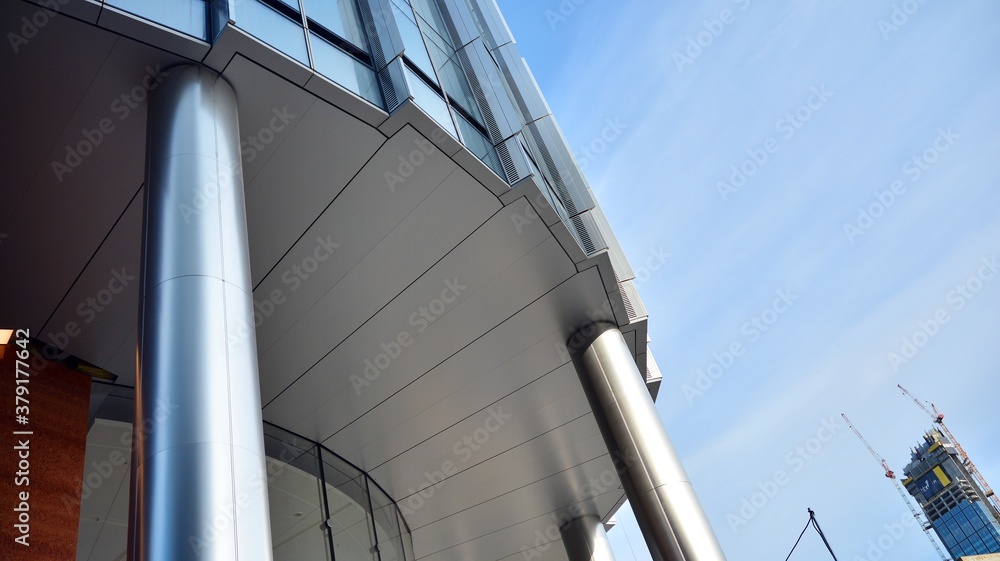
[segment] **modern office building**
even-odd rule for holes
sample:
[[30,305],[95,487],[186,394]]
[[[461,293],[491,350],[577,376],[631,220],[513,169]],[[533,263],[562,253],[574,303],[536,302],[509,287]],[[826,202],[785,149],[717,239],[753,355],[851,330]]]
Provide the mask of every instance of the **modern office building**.
[[982,554],[1000,553],[1000,515],[988,499],[985,492],[969,472],[958,449],[941,431],[934,429],[924,435],[923,441],[911,451],[911,462],[905,467],[903,484],[909,493],[915,498],[952,558]]
[[[11,0],[1,3],[0,22],[7,41],[2,56],[3,174],[0,225],[0,328],[14,329],[1,344],[5,382],[32,388],[32,408],[3,434],[4,446],[31,448],[31,460],[4,455],[4,471],[32,463],[30,496],[3,510],[18,533],[2,546],[19,558],[110,560],[556,560],[611,559],[604,526],[628,498],[654,560],[720,560],[724,558],[652,403],[661,377],[647,345],[647,318],[630,267],[493,0]],[[2,501],[17,496],[5,471]]]

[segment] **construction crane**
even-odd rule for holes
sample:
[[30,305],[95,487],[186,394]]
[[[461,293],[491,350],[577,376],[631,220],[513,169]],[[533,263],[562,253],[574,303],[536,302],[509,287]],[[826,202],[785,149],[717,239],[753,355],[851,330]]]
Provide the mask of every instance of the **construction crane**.
[[879,455],[871,446],[858,430],[851,422],[846,415],[842,413],[842,417],[870,453],[883,468],[885,477],[891,480],[901,497],[907,505],[917,522],[929,539],[942,560],[947,561],[952,561],[946,555],[931,532],[932,526],[914,506],[911,501],[906,492],[898,480],[893,470],[891,470],[886,460]]
[[959,442],[944,423],[944,415],[937,410],[936,406],[932,402],[930,405],[933,412],[927,408],[925,404],[901,385],[897,384],[897,387],[919,407],[932,418],[933,422],[939,426],[942,431],[955,447],[959,453],[965,466],[969,472],[986,494],[986,498],[996,513],[1000,514],[1000,499],[996,495],[974,463]]

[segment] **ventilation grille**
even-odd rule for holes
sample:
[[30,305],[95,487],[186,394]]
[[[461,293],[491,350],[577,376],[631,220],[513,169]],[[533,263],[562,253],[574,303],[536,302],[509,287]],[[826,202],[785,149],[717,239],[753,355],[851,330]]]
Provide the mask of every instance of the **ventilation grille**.
[[[372,59],[376,69],[380,70],[384,68],[387,62],[385,58],[378,29],[371,11],[372,5],[377,5],[381,8],[379,0],[373,0],[370,2],[360,2],[360,11],[366,29],[368,34]],[[393,88],[387,88],[383,86],[383,91],[387,91]]]
[[476,42],[473,42],[460,50],[456,53],[462,68],[466,75],[467,80],[477,101],[479,107],[492,141],[495,145],[503,140],[493,109],[487,98],[478,73],[474,69],[467,51],[473,48]]
[[558,197],[571,216],[572,215],[580,214],[576,206],[548,148],[544,141],[540,132],[536,124],[533,123],[526,126],[530,134],[537,153],[542,159],[542,163],[548,173],[547,174],[553,183]]
[[390,113],[396,109],[400,102],[398,98],[396,88],[393,82],[389,67],[387,66],[377,72],[378,80],[382,90],[386,105],[386,109]]
[[577,235],[575,236],[580,243],[587,256],[594,254],[597,250],[588,230],[583,220],[580,215],[571,217],[571,221]]
[[630,321],[630,322],[638,317],[634,307],[628,294],[624,288],[623,284],[619,282],[618,285],[619,291],[621,295],[627,315]]
[[508,147],[507,143],[502,143],[496,146],[496,151],[504,171],[510,184],[514,184],[523,179],[518,172]]

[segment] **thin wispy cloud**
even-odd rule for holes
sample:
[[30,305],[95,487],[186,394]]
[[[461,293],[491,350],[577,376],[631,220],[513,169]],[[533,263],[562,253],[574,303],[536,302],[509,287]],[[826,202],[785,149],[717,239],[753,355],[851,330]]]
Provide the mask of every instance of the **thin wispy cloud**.
[[[778,469],[789,469],[785,456],[831,415],[847,412],[898,470],[930,421],[895,389],[897,382],[948,409],[951,424],[987,476],[1000,483],[999,429],[989,413],[999,389],[1000,355],[995,343],[1000,324],[1000,278],[972,283],[979,291],[961,307],[948,295],[982,269],[982,260],[1000,252],[1000,143],[995,124],[1000,121],[999,5],[989,1],[920,3],[918,11],[893,21],[894,0],[867,2],[720,0],[707,3],[667,3],[645,0],[583,3],[553,30],[546,25],[544,12],[560,3],[499,2],[573,149],[599,134],[604,118],[620,117],[629,126],[601,156],[588,162],[587,175],[627,253],[636,260],[660,244],[673,255],[642,287],[641,294],[650,312],[651,346],[665,374],[658,406],[730,561],[784,557],[805,520],[806,506],[815,507],[839,557],[866,556],[865,543],[908,511],[853,434],[840,434],[753,517],[749,531],[731,531],[726,516]],[[941,309],[949,318],[906,364],[893,366],[888,357]],[[801,298],[753,341],[743,327],[771,306],[777,290],[792,288]],[[683,391],[735,341],[745,350],[693,401]],[[883,558],[931,561],[937,557],[920,530],[901,536]],[[610,534],[620,559],[630,559],[639,536],[635,527]],[[635,547],[637,559],[649,559],[643,547]],[[831,92],[820,103],[816,90]]]

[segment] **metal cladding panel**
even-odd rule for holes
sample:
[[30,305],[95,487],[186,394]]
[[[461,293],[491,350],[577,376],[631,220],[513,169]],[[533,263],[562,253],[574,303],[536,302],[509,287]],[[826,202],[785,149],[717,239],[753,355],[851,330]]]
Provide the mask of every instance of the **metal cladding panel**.
[[599,229],[591,211],[586,211],[571,217],[569,225],[571,225],[570,231],[589,257],[598,252],[607,248],[607,243],[603,236],[603,232]]
[[512,103],[506,85],[484,43],[478,40],[470,43],[458,51],[458,56],[469,79],[470,84],[479,104],[494,144],[499,144],[521,130],[524,124]]
[[457,46],[466,45],[473,40],[480,37],[480,32],[468,5],[465,0],[440,0],[439,3],[443,9],[444,14],[448,28],[458,42]]
[[483,37],[490,49],[494,49],[502,45],[513,43],[514,39],[507,24],[494,0],[466,0],[469,7]]
[[[595,298],[586,296],[585,287],[594,280],[592,274],[574,276],[442,362],[338,432],[324,444],[344,453],[350,460],[368,465],[378,465],[404,452],[415,442],[420,442],[488,406],[499,397],[509,394],[565,364],[569,358],[564,344],[571,326],[587,320],[586,314],[551,313],[555,310],[571,310],[575,304],[597,309],[601,303]],[[440,388],[449,388],[450,393],[443,395]]]
[[[337,433],[323,444],[342,452],[348,459],[379,464],[405,451],[411,446],[490,405],[497,396],[511,393],[564,363],[564,358],[559,356],[559,349],[565,338],[560,326],[551,326],[550,299],[544,298],[531,305],[441,363]],[[451,393],[445,395],[440,391],[445,386]]]
[[358,5],[371,45],[372,57],[376,72],[381,70],[405,49],[392,10],[390,0],[358,0]]
[[[336,394],[355,396],[351,376],[362,376],[366,366],[364,361],[382,352],[378,344],[398,340],[398,335],[405,330],[415,335],[418,328],[430,331],[419,318],[410,319],[420,308],[440,297],[446,281],[467,285],[487,274],[489,270],[455,270],[455,259],[469,258],[465,251],[457,252],[463,257],[454,257],[454,249],[495,211],[483,190],[468,188],[472,180],[462,172],[446,182],[385,235],[364,258],[261,357],[261,368],[277,380],[263,382],[265,401],[271,400],[300,375],[318,386],[296,384],[266,408],[274,422],[291,428]],[[366,410],[377,389],[368,389],[363,400],[352,397],[346,409],[330,409],[324,414],[343,423],[352,411]],[[304,434],[321,442],[333,433]],[[376,388],[394,380],[386,372]],[[501,251],[494,255],[499,261],[510,258]],[[506,250],[520,256],[520,247]],[[350,345],[343,344],[349,335],[354,342]],[[469,296],[463,289],[461,299]]]
[[[324,439],[407,385],[420,375],[474,341],[482,333],[491,329],[568,276],[564,264],[545,266],[556,262],[555,241],[546,242],[527,255],[514,257],[513,251],[492,253],[490,263],[474,260],[470,254],[488,243],[480,239],[457,248],[381,311],[314,368],[298,383],[271,404],[282,409],[284,416],[303,417],[293,425],[297,432],[318,435]],[[422,306],[445,299],[445,290],[450,290],[446,297],[454,299],[432,323],[415,316]],[[409,335],[397,347],[406,346],[405,353],[390,346],[403,335]],[[299,405],[296,411],[289,411],[291,402]],[[459,286],[460,296],[449,286]],[[366,458],[361,467],[371,467]]]
[[590,214],[608,249],[614,270],[619,280],[623,281],[635,278],[635,273],[601,207],[598,205],[591,210]]
[[630,322],[641,318],[648,317],[648,313],[640,297],[633,280],[625,280],[619,284],[620,290],[628,315]]
[[493,459],[500,454],[589,413],[587,403],[572,364],[568,363],[426,439],[418,445],[413,445],[389,461],[368,471],[375,480],[391,482],[395,494],[406,495],[408,489],[418,490],[427,478],[426,474],[442,469],[443,464],[450,460],[462,468]]
[[[472,181],[465,172],[457,172],[449,159],[439,155],[422,165],[395,194],[387,188],[371,188],[381,182],[384,187],[383,171],[391,160],[391,150],[369,164],[344,192],[339,202],[330,206],[275,269],[269,280],[258,288],[258,299],[273,290],[284,290],[290,294],[294,285],[295,266],[303,263],[327,236],[341,246],[335,249],[336,255],[315,271],[315,278],[303,279],[296,293],[302,292],[307,301],[300,303],[290,302],[275,308],[273,328],[266,320],[262,328],[261,352],[262,395],[266,404],[325,357],[355,330],[407,287],[493,212],[482,192],[467,188]],[[281,426],[292,427],[295,419],[272,419]],[[440,212],[452,212],[455,220],[440,220]],[[293,410],[292,414],[304,415],[310,411]]]
[[[422,561],[457,561],[471,559],[483,559],[483,552],[489,552],[487,559],[527,559],[545,561],[564,561],[568,559],[558,529],[567,518],[566,512],[606,512],[620,502],[623,492],[615,490],[598,496],[529,518],[510,526],[492,531],[447,547],[443,544],[455,541],[454,529],[456,522],[442,521],[426,527],[415,529],[413,533],[414,546]],[[479,510],[466,514],[465,519],[476,516],[476,522],[494,528],[491,517]],[[530,511],[537,511],[537,504],[532,500]],[[518,510],[517,505],[509,507]]]
[[592,209],[596,204],[587,182],[576,163],[554,118],[550,115],[530,123],[524,127],[525,137],[542,173],[554,188],[567,210],[570,216]]
[[[606,447],[592,415],[586,414],[490,458],[478,458],[470,454],[468,462],[461,462],[465,456],[450,459],[464,469],[442,480],[439,490],[430,499],[421,494],[419,488],[407,488],[397,492],[397,502],[414,528],[422,527],[525,486],[556,476],[579,479],[579,474],[570,474],[588,462],[603,457],[607,463],[599,468],[595,475],[599,481],[603,470],[611,468]],[[604,474],[608,489],[619,484],[616,475]],[[582,495],[575,495],[573,501],[585,499]],[[580,492],[584,493],[588,490],[581,485]]]
[[[585,462],[545,479],[534,481],[475,505],[465,510],[431,522],[425,526],[435,529],[434,522],[450,522],[453,528],[459,517],[468,517],[482,522],[476,532],[483,534],[515,525],[527,518],[557,512],[569,505],[582,503],[587,514],[596,515],[599,511],[594,499],[604,494],[621,496],[622,492],[612,463],[606,455]],[[443,525],[439,529],[444,536],[452,530]],[[518,551],[520,547],[508,546],[510,552]],[[445,485],[438,490],[443,493],[449,492]],[[570,513],[564,513],[562,520],[570,517]],[[605,482],[598,483],[603,477]]]
[[386,105],[386,109],[390,114],[405,101],[412,98],[404,73],[403,62],[401,55],[394,58],[380,70],[376,73],[383,95]]
[[[65,343],[59,346],[67,353],[107,369],[106,365],[122,344],[131,346],[130,364],[127,370],[108,370],[121,376],[119,383],[134,385],[135,338],[134,333],[137,322],[139,296],[141,289],[139,278],[143,208],[143,194],[140,190],[104,240],[44,327],[36,336],[50,344]],[[73,337],[66,337],[66,327],[72,322],[80,326],[79,332]]]
[[508,83],[514,101],[520,111],[524,122],[530,122],[551,114],[551,110],[539,88],[526,62],[521,56],[513,43],[490,49],[493,57]]
[[[5,294],[26,294],[31,298],[5,298],[0,304],[0,314],[8,324],[40,330],[95,254],[142,184],[145,143],[145,103],[130,108],[119,100],[138,86],[143,96],[148,93],[140,87],[146,75],[154,78],[157,65],[165,68],[178,59],[157,49],[111,34],[68,17],[52,17],[49,26],[16,55],[8,50],[2,61],[5,77],[9,72],[20,86],[3,88],[0,93],[9,132],[0,144],[5,155],[3,203],[0,207],[0,262],[31,264],[32,275],[0,275],[0,290]],[[24,2],[6,2],[2,22],[10,21],[10,29],[20,29],[20,17],[29,17],[36,8]],[[53,331],[62,332],[65,323]]]

